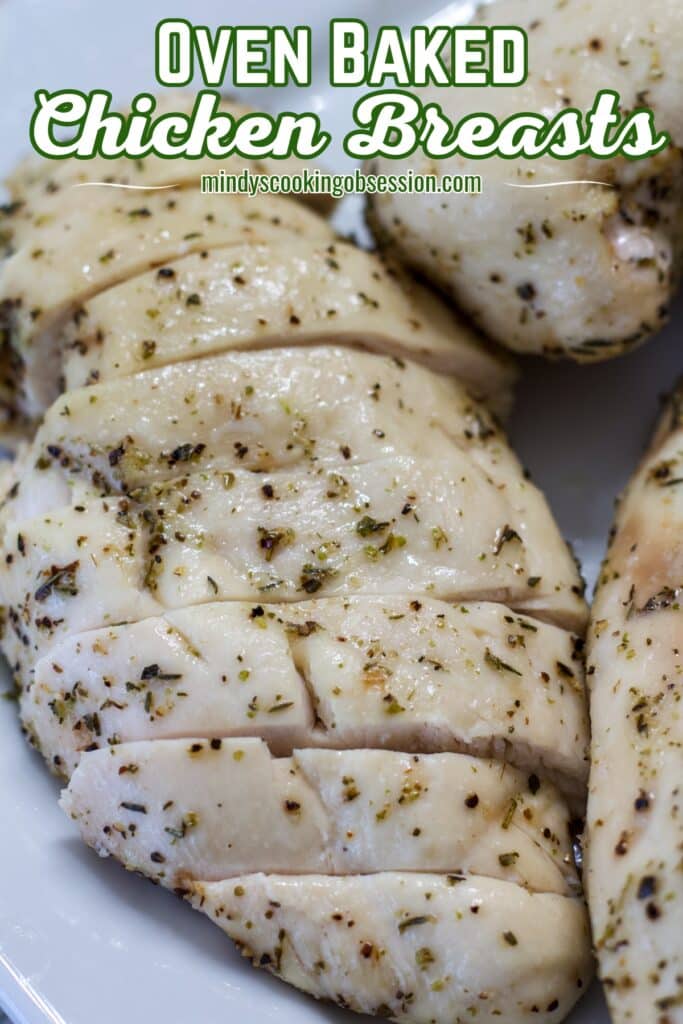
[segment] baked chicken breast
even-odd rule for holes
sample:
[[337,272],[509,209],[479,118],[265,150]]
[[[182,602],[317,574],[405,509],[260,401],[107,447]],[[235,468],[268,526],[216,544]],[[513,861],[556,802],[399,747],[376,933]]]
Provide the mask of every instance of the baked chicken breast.
[[681,705],[683,618],[683,419],[680,411],[683,392],[680,388],[669,403],[652,446],[621,501],[613,538],[602,570],[589,632],[589,680],[591,696],[592,750],[588,813],[587,882],[590,908],[601,975],[615,1024],[639,1021],[670,1024],[683,1020],[683,823],[681,811],[681,787],[683,780],[683,716]]
[[[482,175],[483,194],[388,194],[372,196],[367,216],[378,241],[442,288],[486,335],[520,352],[569,357],[582,361],[605,359],[628,350],[659,329],[666,320],[680,274],[683,251],[683,123],[680,100],[683,89],[683,9],[677,0],[603,0],[596,4],[589,0],[499,0],[479,8],[474,21],[483,25],[518,25],[527,31],[529,76],[524,85],[512,87],[431,88],[417,93],[424,102],[435,101],[453,121],[487,110],[501,122],[515,113],[534,111],[551,117],[568,107],[589,111],[599,90],[617,91],[625,112],[644,106],[653,109],[658,130],[670,133],[671,146],[650,159],[631,161],[624,157],[602,160],[586,155],[561,162],[553,158],[468,160],[458,155],[433,162],[420,150],[398,165],[426,175]],[[375,172],[395,173],[398,161],[384,159],[372,164]]]

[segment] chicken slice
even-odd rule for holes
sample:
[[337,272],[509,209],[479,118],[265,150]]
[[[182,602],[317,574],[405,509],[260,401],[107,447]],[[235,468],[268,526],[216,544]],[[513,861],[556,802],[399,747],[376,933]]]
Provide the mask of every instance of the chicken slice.
[[244,470],[195,473],[166,484],[134,492],[130,498],[74,497],[74,503],[36,518],[8,524],[0,567],[0,581],[11,624],[18,622],[21,629],[10,631],[6,648],[20,647],[10,660],[44,653],[56,638],[172,608],[203,604],[214,600],[297,601],[308,595],[337,596],[396,594],[429,595],[448,601],[494,600],[572,629],[583,625],[583,605],[575,593],[575,567],[546,510],[533,507],[541,499],[520,477],[501,492],[463,453],[451,447],[438,461],[393,457],[331,471],[286,469],[263,475]]
[[575,593],[575,566],[551,519],[538,507],[540,495],[518,476],[501,491],[466,454],[449,447],[438,460],[395,456],[330,472],[282,470],[264,475],[247,472],[192,474],[139,496],[155,517],[150,543],[152,558],[144,576],[165,607],[203,602],[213,593],[227,599],[291,599],[312,593],[328,596],[354,593],[425,593],[448,600],[498,600],[570,627],[580,628],[582,610]]
[[25,475],[17,494],[11,495],[4,510],[4,518],[35,515],[47,507],[42,497],[47,469],[56,464],[66,476],[89,474],[100,485],[131,491],[141,486],[175,478],[187,470],[247,468],[262,471],[304,463],[327,467],[366,462],[396,453],[433,457],[454,445],[465,452],[503,489],[523,489],[530,505],[538,505],[538,525],[549,518],[547,507],[533,487],[522,482],[519,464],[492,416],[454,379],[443,378],[420,367],[383,357],[332,347],[313,347],[305,351],[294,349],[228,354],[144,372],[129,378],[71,392],[51,406],[38,433],[30,456],[39,472]]
[[252,874],[220,882],[194,882],[188,887],[191,900],[236,942],[245,956],[308,993],[351,1009],[414,1024],[475,1019],[482,1024],[496,1024],[501,1018],[513,1024],[524,1024],[532,1017],[541,1024],[556,1024],[565,1017],[591,977],[587,919],[582,902],[555,894],[530,893],[520,886],[494,879],[389,872],[363,876],[287,876]]
[[[264,242],[276,237],[305,235],[314,241],[331,242],[335,235],[327,222],[300,205],[276,196],[261,196],[255,199],[241,195],[211,197],[194,190],[176,190],[139,194],[131,191],[112,196],[110,188],[102,187],[76,192],[71,206],[60,204],[58,211],[33,226],[22,247],[0,267],[0,309],[10,348],[20,364],[16,404],[28,417],[42,414],[60,375],[61,333],[70,318],[78,319],[81,303],[121,281],[178,257],[241,241]],[[148,310],[149,326],[154,327],[156,315],[153,309]]]
[[[66,390],[229,349],[259,349],[283,345],[348,344],[422,362],[437,371],[456,375],[480,397],[487,397],[505,412],[513,375],[511,364],[490,350],[433,295],[391,266],[350,244],[339,242],[327,246],[302,237],[264,245],[243,244],[211,252],[207,258],[199,253],[127,281],[95,297],[80,310],[77,322],[71,321],[64,332]],[[151,322],[149,310],[157,311]]]
[[507,607],[493,604],[448,605],[430,598],[418,600],[400,597],[311,600],[282,606],[228,602],[175,611],[136,623],[77,634],[56,644],[38,662],[21,696],[22,723],[54,771],[69,778],[84,749],[121,742],[186,737],[216,738],[255,735],[263,737],[275,753],[288,754],[297,746],[384,747],[413,752],[461,751],[508,762],[529,773],[533,789],[535,772],[555,780],[579,807],[586,783],[588,732],[579,641],[562,630],[512,613]]
[[[683,86],[680,53],[683,42],[683,7],[675,0],[652,0],[646,6],[636,0],[564,0],[549,7],[545,0],[500,0],[480,7],[476,18],[485,25],[515,25],[527,29],[529,75],[525,85],[505,88],[427,89],[418,94],[423,102],[436,102],[454,122],[485,110],[502,122],[516,113],[536,111],[552,118],[566,107],[590,110],[598,90],[612,89],[619,93],[622,111],[644,106],[653,108],[658,131],[669,131],[673,145],[653,158],[633,162],[624,157],[598,161],[585,154],[571,160],[489,158],[484,162],[456,156],[434,161],[418,150],[404,163],[418,174],[484,175],[482,195],[426,193],[407,198],[395,195],[372,196],[369,218],[380,242],[442,287],[487,335],[518,351],[568,355],[579,360],[603,359],[621,352],[650,335],[664,323],[680,273],[683,250],[683,126],[680,97]],[[396,160],[377,160],[372,170],[396,172]],[[545,184],[565,181],[606,183],[543,188]]]
[[103,856],[113,855],[129,870],[139,871],[174,889],[194,880],[220,880],[247,872],[365,874],[387,870],[474,873],[515,882],[533,891],[577,894],[578,881],[573,863],[569,814],[557,791],[547,783],[531,793],[526,775],[497,763],[452,753],[419,755],[377,750],[296,750],[291,757],[273,758],[263,740],[252,738],[129,743],[83,755],[60,804],[78,824],[82,837]]
[[670,1024],[683,1020],[683,822],[680,791],[683,781],[683,715],[681,709],[683,622],[683,422],[681,388],[667,410],[658,436],[620,504],[615,534],[602,570],[590,627],[590,679],[593,740],[588,815],[588,892],[601,974],[615,1024],[636,1021]]
[[[26,223],[31,224],[52,212],[71,198],[67,190],[94,181],[130,185],[145,188],[152,186],[199,186],[203,174],[216,175],[219,170],[238,175],[246,169],[257,175],[296,175],[311,170],[311,160],[304,161],[294,157],[251,160],[234,155],[219,161],[211,157],[202,157],[198,159],[164,158],[152,154],[140,160],[94,157],[85,161],[71,158],[55,161],[31,156],[20,163],[5,183],[12,200],[4,222],[0,219],[0,231],[10,231],[16,243]],[[155,98],[155,116],[171,113],[191,114],[196,100],[193,94],[174,91],[166,91]],[[217,110],[238,120],[254,109],[231,98],[221,97]],[[303,193],[300,199],[322,213],[329,213],[335,202],[328,193]],[[74,193],[82,198],[83,193],[80,188]]]
[[396,453],[432,454],[447,440],[466,450],[494,476],[518,470],[517,461],[486,408],[475,401],[457,380],[437,375],[412,364],[332,346],[305,349],[287,348],[260,352],[230,353],[139,373],[130,378],[72,391],[52,405],[36,438],[33,455],[41,471],[55,461],[65,469],[75,462],[88,468],[113,487],[127,489],[174,478],[187,469],[243,467],[260,471],[305,462],[320,464],[354,463]]

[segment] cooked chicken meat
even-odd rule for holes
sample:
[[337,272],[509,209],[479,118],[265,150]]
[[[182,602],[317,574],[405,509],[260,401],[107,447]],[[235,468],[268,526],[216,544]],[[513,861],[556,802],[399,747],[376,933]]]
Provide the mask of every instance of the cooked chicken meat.
[[[0,565],[6,601],[22,623],[16,639],[34,654],[44,651],[57,637],[130,618],[127,608],[143,615],[218,599],[264,601],[299,600],[305,595],[350,596],[355,593],[431,595],[449,601],[495,600],[572,628],[582,628],[583,618],[575,567],[536,490],[513,478],[504,492],[455,448],[438,460],[393,457],[331,471],[287,469],[259,475],[243,470],[194,473],[127,498],[91,498],[75,490],[73,503],[33,519],[8,522],[3,552],[13,554]],[[33,581],[33,591],[26,592],[26,579]]]
[[683,592],[683,423],[680,390],[667,409],[659,433],[619,507],[615,534],[602,570],[589,633],[592,730],[592,759],[588,812],[588,892],[600,970],[615,1024],[640,1021],[670,1024],[683,1020],[683,818],[681,812],[681,788],[683,780],[683,715],[681,708],[683,613],[680,597]]
[[244,956],[307,992],[349,1008],[415,1024],[472,1019],[489,1024],[499,1024],[500,1020],[552,1023],[561,1021],[582,991],[591,972],[587,925],[579,902],[554,894],[530,893],[520,886],[475,875],[467,876],[388,872],[361,876],[317,876],[247,875],[212,883],[191,882],[187,887],[188,898],[239,944]]
[[551,786],[531,784],[523,773],[497,763],[451,753],[419,755],[377,750],[296,750],[291,757],[273,758],[262,739],[224,739],[126,743],[83,759],[61,801],[65,810],[78,821],[83,837],[103,855],[114,854],[129,870],[144,871],[174,889],[194,879],[214,881],[249,872],[287,873],[368,874],[390,870],[442,872],[472,873],[511,880],[533,891],[570,894],[578,889],[565,804]]
[[88,478],[129,493],[140,487],[182,477],[183,473],[215,469],[273,470],[290,466],[339,467],[410,452],[427,458],[450,446],[463,451],[504,489],[521,476],[519,466],[495,420],[455,379],[439,376],[415,365],[332,347],[302,350],[285,349],[250,353],[231,353],[151,370],[128,378],[72,391],[49,409],[24,465],[39,472],[22,474],[22,483],[4,510],[5,519],[19,503],[25,516],[44,510],[47,470],[54,464],[64,479]]
[[[68,390],[49,407],[35,438],[6,476],[0,518],[0,587],[6,618],[3,645],[19,684],[23,727],[55,772],[71,781],[62,801],[92,846],[189,897],[243,946],[249,931],[255,960],[312,994],[417,1024],[472,1015],[492,1024],[504,1004],[509,1023],[560,1021],[591,976],[587,924],[572,856],[575,826],[585,798],[587,728],[580,638],[586,615],[578,571],[540,492],[527,480],[481,395],[503,405],[510,372],[423,291],[333,236],[326,223],[287,201],[201,200],[186,189],[120,203],[91,193],[78,216],[54,203],[55,221],[29,224],[0,284],[24,299],[9,311],[26,408],[39,411],[62,374]],[[44,249],[45,277],[38,285],[31,253]]]
[[[327,222],[305,208],[276,196],[266,196],[257,206],[247,197],[207,196],[193,189],[143,193],[134,192],[114,193],[104,185],[75,196],[71,205],[64,205],[32,227],[20,248],[0,266],[0,308],[13,357],[22,364],[16,406],[31,417],[39,415],[54,392],[60,364],[60,333],[69,320],[78,321],[83,302],[114,284],[178,257],[242,241],[265,242],[283,235],[287,238],[303,235],[319,242],[332,243],[335,234]],[[153,328],[155,316],[147,317]]]
[[197,254],[139,276],[101,294],[80,308],[78,318],[66,326],[64,369],[67,389],[230,349],[256,349],[329,342],[369,348],[422,363],[439,372],[454,374],[505,411],[513,369],[504,359],[490,351],[456,319],[436,297],[391,266],[345,242],[315,245],[309,240],[288,237],[280,243],[243,244]]
[[302,746],[381,747],[411,751],[461,751],[499,759],[554,780],[580,809],[587,776],[588,725],[583,696],[580,641],[558,628],[515,614],[501,604],[448,604],[431,599],[353,597],[268,605],[225,602],[169,612],[131,624],[78,633],[53,645],[37,663],[21,695],[22,719],[29,734],[55,771],[69,777],[84,750],[128,741],[191,737],[262,736],[277,754]]
[[[160,188],[162,196],[174,188],[198,189],[202,174],[216,174],[216,161],[210,158],[169,160],[151,156],[143,160],[93,158],[87,161],[71,159],[50,162],[33,156],[21,163],[5,183],[11,200],[0,209],[0,245],[8,255],[27,246],[37,269],[41,269],[44,247],[35,235],[56,220],[62,222],[67,211],[73,219],[95,194],[104,197],[134,196],[133,207],[142,210],[149,209],[150,188]],[[50,338],[46,338],[48,361],[32,347],[28,352],[16,350],[17,337],[12,342],[0,331],[0,413],[3,418],[3,443],[13,445],[25,435],[24,416],[35,417],[55,398],[59,366],[58,357],[51,349]],[[221,162],[222,171],[238,174],[246,169],[259,174],[301,173],[304,164],[295,158],[252,161],[233,156]],[[167,93],[156,98],[156,112],[191,112],[195,100],[190,94]],[[7,295],[0,270],[0,328],[13,323],[16,297]],[[322,193],[303,196],[304,202],[321,213],[329,213],[333,204],[330,196]],[[218,110],[238,119],[250,110],[247,106],[222,98]],[[114,260],[114,246],[99,250],[98,256],[105,264]],[[123,185],[136,191],[115,190],[111,185]],[[166,199],[177,199],[174,190]],[[97,187],[91,183],[104,183],[105,187]],[[32,309],[43,305],[39,300]],[[459,330],[465,336],[465,327]]]
[[[400,353],[407,348],[419,359],[458,374],[506,412],[512,368],[430,294],[354,247],[336,243],[332,229],[319,217],[279,197],[262,197],[256,202],[242,196],[201,195],[196,188],[201,174],[216,168],[211,161],[149,159],[135,165],[128,161],[66,161],[57,165],[32,161],[21,167],[8,183],[13,200],[6,209],[1,233],[10,240],[9,257],[0,270],[0,324],[4,329],[2,399],[7,416],[38,417],[57,395],[62,371],[68,387],[229,348],[304,343],[327,339]],[[117,191],[112,184],[162,187],[160,191]],[[123,304],[127,334],[112,336],[112,315],[119,327]],[[258,173],[283,172],[282,161],[265,162]],[[238,171],[251,162],[231,157],[227,170]],[[247,110],[227,101],[223,105],[228,112]],[[169,316],[175,325],[174,337],[166,326]],[[122,282],[111,296],[100,294]],[[62,367],[64,348],[72,354]],[[99,296],[92,309],[85,301]],[[225,254],[214,249],[236,246]],[[101,183],[78,189],[85,181]],[[178,268],[165,263],[180,260]]]
[[[546,0],[500,0],[480,8],[475,19],[485,25],[516,25],[527,30],[529,76],[524,86],[423,90],[421,100],[437,102],[454,122],[485,110],[503,121],[511,115],[534,110],[550,118],[567,107],[590,110],[598,90],[611,89],[619,93],[625,111],[645,105],[653,109],[658,129],[670,133],[672,146],[650,159],[631,161],[624,157],[599,160],[584,154],[572,160],[488,158],[484,162],[456,156],[434,162],[418,149],[405,163],[418,174],[483,175],[482,195],[426,193],[408,196],[373,195],[368,216],[379,241],[442,287],[487,335],[515,350],[591,360],[617,355],[658,330],[665,321],[680,273],[683,250],[683,122],[680,99],[683,88],[683,7],[675,0],[653,0],[645,5],[635,0],[567,0],[549,5]],[[378,160],[372,170],[395,173],[396,160]],[[551,186],[562,181],[606,183]]]

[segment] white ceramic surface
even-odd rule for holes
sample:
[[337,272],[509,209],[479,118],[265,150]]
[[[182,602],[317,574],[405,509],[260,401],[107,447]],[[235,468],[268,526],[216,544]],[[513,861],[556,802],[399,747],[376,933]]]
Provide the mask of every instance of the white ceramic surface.
[[[13,704],[0,699],[0,1004],[17,1024],[239,1024],[246,1019],[283,1024],[352,1023],[353,1016],[308,999],[245,964],[216,927],[169,895],[85,850],[56,804],[58,787],[21,738]],[[344,4],[295,0],[287,5],[269,0],[248,8],[234,0],[175,1],[161,0],[0,0],[0,93],[2,97],[0,174],[28,149],[27,126],[36,87],[106,87],[121,99],[152,85],[153,33],[156,21],[172,12],[207,24],[248,22],[311,23],[317,32],[319,74],[310,93],[256,95],[255,100],[316,109],[339,137],[347,120],[352,93],[325,88],[325,21],[334,15],[361,16],[373,24],[409,22],[432,15],[439,0],[345,0]],[[657,411],[659,396],[669,389],[683,367],[679,352],[683,307],[680,303],[671,327],[648,346],[622,360],[589,369],[526,360],[511,432],[513,441],[548,496],[567,537],[573,542],[592,583],[609,526],[614,497],[632,471]],[[571,1024],[607,1024],[608,1018],[596,986],[572,1015]],[[360,230],[360,203],[351,200],[340,213],[345,229]],[[448,6],[452,18],[468,14],[469,1]],[[338,151],[331,158],[341,167],[343,160]]]

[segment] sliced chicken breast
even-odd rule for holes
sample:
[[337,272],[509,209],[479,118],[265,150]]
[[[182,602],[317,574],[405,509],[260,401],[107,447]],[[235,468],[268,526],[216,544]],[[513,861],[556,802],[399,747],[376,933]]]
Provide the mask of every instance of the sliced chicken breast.
[[215,603],[168,613],[136,623],[81,633],[53,644],[48,654],[39,659],[20,698],[23,725],[54,771],[69,778],[84,750],[130,741],[189,737],[216,738],[255,735],[263,737],[276,754],[289,754],[296,746],[384,747],[413,752],[463,751],[509,763],[526,771],[531,790],[539,784],[537,772],[554,780],[580,809],[587,773],[588,726],[583,691],[580,641],[562,630],[521,616],[498,604],[449,605],[432,599],[354,597],[278,605]]
[[216,920],[255,961],[316,996],[409,1022],[536,1018],[554,1024],[568,1012],[590,977],[588,928],[572,857],[575,823],[585,795],[587,733],[581,642],[565,630],[582,630],[587,615],[578,570],[540,493],[530,484],[479,394],[503,400],[508,371],[418,288],[401,298],[401,278],[337,240],[325,222],[290,202],[200,197],[187,187],[143,194],[78,189],[65,168],[61,191],[39,198],[40,182],[28,184],[11,255],[0,278],[10,385],[18,379],[24,412],[41,412],[63,369],[70,389],[48,409],[36,437],[0,484],[0,594],[4,608],[2,645],[20,684],[23,727],[55,771],[71,781],[62,802],[92,846],[186,897]]
[[[325,221],[300,205],[276,196],[262,196],[255,200],[242,195],[211,197],[191,189],[145,193],[129,192],[114,195],[104,186],[76,192],[71,204],[60,204],[53,214],[34,224],[19,248],[0,268],[0,307],[4,330],[8,332],[9,344],[21,366],[16,401],[21,411],[32,417],[42,413],[60,376],[60,333],[71,318],[78,320],[81,303],[102,291],[130,277],[184,255],[242,241],[265,242],[274,237],[304,235],[314,240],[332,242],[335,234]],[[154,310],[149,310],[150,326],[155,324]]]
[[591,972],[586,914],[580,901],[553,894],[533,894],[514,884],[487,878],[395,873],[358,876],[286,876],[254,874],[219,882],[189,884],[189,898],[235,941],[256,966],[263,967],[318,998],[331,1000],[347,1008],[414,1024],[475,1019],[483,1024],[498,1024],[501,1018],[514,1024],[532,1020],[554,1024],[565,1017],[589,980]]
[[[436,102],[454,123],[485,110],[502,122],[516,113],[535,111],[552,118],[566,107],[589,111],[599,90],[616,90],[624,112],[646,105],[654,110],[657,129],[671,134],[672,146],[652,158],[632,162],[624,157],[599,160],[584,154],[572,160],[488,158],[483,162],[456,156],[434,161],[419,150],[397,166],[432,175],[484,175],[482,194],[375,195],[368,216],[379,241],[442,287],[487,335],[516,350],[594,361],[621,353],[659,329],[666,319],[680,273],[683,248],[683,123],[680,101],[683,84],[680,55],[683,44],[683,9],[677,0],[655,0],[645,6],[635,0],[564,0],[549,7],[545,0],[500,0],[480,7],[475,18],[484,25],[515,25],[527,30],[529,75],[525,85],[499,88],[427,89],[418,94],[423,102]],[[395,173],[396,160],[377,160],[371,170]],[[556,182],[577,182],[555,188]]]
[[442,304],[438,298],[374,256],[346,243],[318,244],[304,237],[261,245],[243,244],[190,256],[127,281],[95,297],[80,310],[77,322],[71,321],[64,332],[66,390],[230,349],[272,348],[281,345],[348,344],[422,362],[434,370],[457,375],[467,385],[505,412],[513,375],[511,365],[492,351]]
[[291,757],[273,758],[263,740],[253,738],[126,743],[84,756],[60,802],[63,808],[77,822],[84,839],[102,855],[115,855],[128,870],[139,871],[174,889],[194,880],[220,880],[247,872],[365,874],[386,870],[474,873],[507,879],[532,890],[570,895],[579,889],[571,849],[570,822],[566,805],[549,783],[531,793],[526,775],[496,763],[453,753],[420,755],[373,750],[296,750]]
[[681,788],[683,780],[683,714],[681,710],[683,619],[683,425],[680,390],[667,410],[658,436],[620,504],[614,537],[602,570],[591,621],[589,672],[593,737],[588,816],[588,892],[600,970],[615,1024],[639,1021],[667,1024],[683,1021],[683,818],[681,812]]

